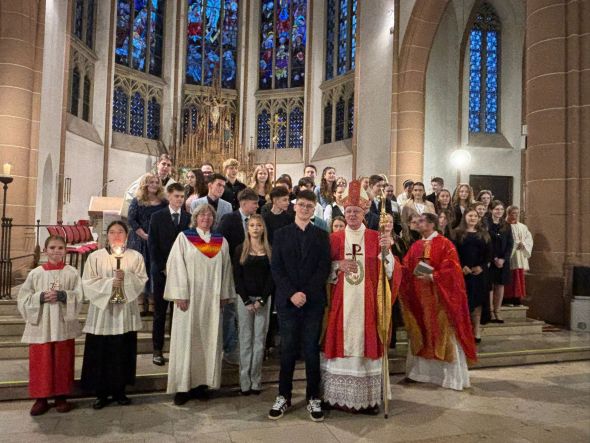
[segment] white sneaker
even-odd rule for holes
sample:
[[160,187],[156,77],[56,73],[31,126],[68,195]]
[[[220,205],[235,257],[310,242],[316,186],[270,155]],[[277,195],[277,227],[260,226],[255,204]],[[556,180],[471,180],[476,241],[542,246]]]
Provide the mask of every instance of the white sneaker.
[[315,422],[320,422],[324,421],[324,414],[321,405],[321,400],[317,399],[310,399],[308,402],[307,409],[310,415],[311,420]]
[[278,395],[275,400],[275,402],[268,414],[268,418],[272,420],[277,420],[281,418],[286,410],[291,406],[291,401],[286,399],[283,395]]

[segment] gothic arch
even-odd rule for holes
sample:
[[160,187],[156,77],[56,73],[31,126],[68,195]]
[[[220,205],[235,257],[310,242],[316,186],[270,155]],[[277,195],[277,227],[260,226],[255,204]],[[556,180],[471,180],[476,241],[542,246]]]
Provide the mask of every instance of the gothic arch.
[[401,45],[398,57],[394,57],[392,103],[392,156],[391,175],[396,184],[396,189],[401,189],[402,183],[406,178],[421,179],[423,174],[425,105],[425,99],[426,71],[432,46],[439,24],[450,0],[416,0]]

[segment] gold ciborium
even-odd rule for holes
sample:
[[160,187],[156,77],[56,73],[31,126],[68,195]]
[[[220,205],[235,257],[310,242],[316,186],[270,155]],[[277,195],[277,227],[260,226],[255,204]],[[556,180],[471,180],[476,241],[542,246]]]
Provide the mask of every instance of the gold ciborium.
[[[113,304],[119,304],[126,303],[127,301],[122,287],[112,287],[112,294],[109,302]],[[123,256],[125,251],[125,246],[118,245],[111,247],[111,254],[115,257],[116,261],[116,269],[120,271],[121,260]]]

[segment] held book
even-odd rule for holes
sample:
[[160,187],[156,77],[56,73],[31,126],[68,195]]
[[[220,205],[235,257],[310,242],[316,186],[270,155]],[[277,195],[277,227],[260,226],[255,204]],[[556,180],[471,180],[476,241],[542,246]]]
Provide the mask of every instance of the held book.
[[420,261],[416,266],[413,273],[415,275],[432,275],[434,271],[434,268],[428,264],[423,261]]

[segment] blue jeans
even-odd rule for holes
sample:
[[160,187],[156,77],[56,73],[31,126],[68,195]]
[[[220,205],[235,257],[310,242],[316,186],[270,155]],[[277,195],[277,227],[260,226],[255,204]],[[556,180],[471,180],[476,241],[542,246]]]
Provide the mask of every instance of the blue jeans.
[[299,350],[303,348],[305,362],[307,386],[306,391],[306,399],[319,398],[320,392],[320,347],[319,342],[324,312],[324,306],[306,306],[299,308],[289,306],[278,313],[281,342],[279,385],[279,394],[290,400],[292,391],[294,370]]
[[[238,333],[235,303],[228,303],[223,308],[223,319],[222,317],[223,325],[223,350],[226,355],[236,352],[238,341]],[[237,303],[242,300],[236,300]]]

